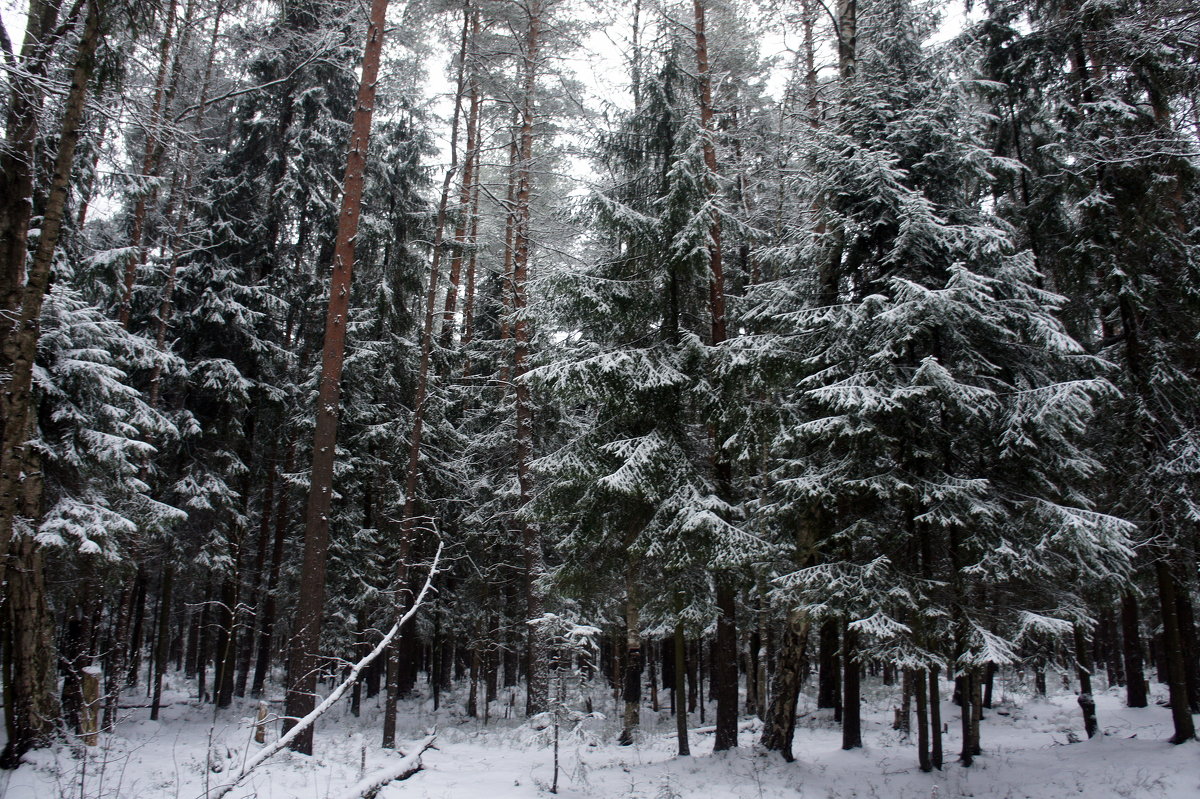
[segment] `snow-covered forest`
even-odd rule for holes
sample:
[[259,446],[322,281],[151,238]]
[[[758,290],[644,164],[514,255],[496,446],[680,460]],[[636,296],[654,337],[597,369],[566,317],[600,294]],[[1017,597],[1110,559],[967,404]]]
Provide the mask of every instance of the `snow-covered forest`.
[[0,107],[0,682],[4,683],[0,794],[14,799],[132,797],[752,797],[1195,797],[1200,790],[1200,640],[1200,10],[1193,0],[322,0],[3,0]]

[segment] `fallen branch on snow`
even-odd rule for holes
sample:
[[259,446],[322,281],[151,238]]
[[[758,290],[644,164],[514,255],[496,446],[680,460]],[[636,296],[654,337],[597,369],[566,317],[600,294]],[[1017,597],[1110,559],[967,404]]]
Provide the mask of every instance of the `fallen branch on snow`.
[[316,708],[301,719],[285,734],[270,745],[265,747],[244,764],[232,781],[206,792],[207,799],[221,799],[239,785],[254,769],[286,747],[303,731],[314,724],[316,720],[338,702],[341,698],[357,681],[361,672],[383,652],[398,635],[401,628],[418,611],[432,585],[443,548],[440,542],[428,575],[412,606],[391,628],[378,643],[373,650],[352,667],[349,676],[332,691]]
[[421,755],[432,746],[436,738],[436,734],[431,734],[421,741],[416,749],[397,762],[364,777],[357,783],[341,795],[339,799],[373,799],[380,789],[391,782],[407,779],[422,770]]

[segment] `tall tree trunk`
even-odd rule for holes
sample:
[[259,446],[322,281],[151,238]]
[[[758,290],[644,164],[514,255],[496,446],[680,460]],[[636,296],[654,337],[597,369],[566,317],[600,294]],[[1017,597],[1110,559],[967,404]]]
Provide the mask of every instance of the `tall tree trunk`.
[[197,702],[204,703],[208,700],[207,681],[207,670],[211,645],[212,608],[213,600],[212,585],[211,580],[206,578],[204,589],[204,597],[199,615],[199,626],[197,645],[195,650],[194,675],[197,681]]
[[132,297],[139,268],[145,264],[147,252],[144,242],[148,209],[158,196],[156,184],[165,144],[160,139],[164,131],[162,125],[162,112],[173,92],[173,85],[169,90],[167,85],[176,13],[177,0],[170,0],[159,46],[159,63],[150,113],[146,126],[141,178],[151,185],[138,186],[138,194],[133,213],[130,240],[131,254],[127,257],[123,283],[123,290],[118,316],[122,327],[129,327],[132,308]]
[[150,719],[157,720],[159,716],[164,675],[167,667],[169,647],[169,633],[174,581],[174,567],[169,561],[164,567],[160,591],[160,607],[157,625],[154,659],[154,672]]
[[[533,480],[530,467],[533,453],[533,413],[530,387],[526,377],[530,337],[527,313],[527,287],[531,247],[531,216],[533,152],[544,6],[543,0],[535,0],[528,5],[528,26],[525,34],[522,63],[523,84],[520,105],[519,155],[517,160],[513,234],[513,329],[514,350],[512,378],[515,386],[516,462],[520,508],[524,508],[533,497]],[[523,563],[526,621],[541,618],[545,601],[539,582],[545,571],[540,531],[533,522],[522,516],[519,520]],[[527,714],[544,712],[548,706],[548,677],[546,671],[546,645],[536,625],[526,624]]]
[[[315,708],[316,678],[319,667],[319,642],[325,599],[326,562],[328,555],[329,523],[340,389],[352,273],[370,135],[388,0],[372,0],[356,105],[351,128],[351,138],[343,184],[326,323],[321,375],[319,383],[302,567],[289,665],[290,669],[285,711],[285,732]],[[309,726],[292,740],[292,750],[312,754],[313,726]]]
[[1121,612],[1123,654],[1126,676],[1126,703],[1128,707],[1146,707],[1148,703],[1147,688],[1144,665],[1144,653],[1140,625],[1140,613],[1137,599],[1133,592],[1122,593]]
[[909,670],[908,677],[913,686],[916,702],[916,711],[918,730],[918,761],[920,770],[924,772],[932,771],[932,764],[930,758],[930,738],[928,688],[926,671],[920,670]]
[[[460,190],[458,217],[455,229],[442,324],[442,345],[447,348],[451,345],[455,328],[458,294],[468,236],[472,226],[472,199],[475,193],[479,151],[481,98],[479,83],[473,66],[467,82],[469,86],[469,107],[466,126],[466,146],[465,161]],[[463,25],[470,24],[469,46],[465,41],[460,57],[464,63],[459,67],[465,70],[465,62],[473,56],[474,43],[479,34],[480,22],[478,9],[471,9],[468,1]]]
[[789,613],[771,689],[771,699],[761,741],[763,748],[780,752],[785,761],[792,762],[794,758],[792,749],[795,727],[798,698],[805,670],[810,623],[807,614],[801,611],[794,610]]
[[[421,337],[421,347],[412,423],[409,436],[403,516],[401,526],[396,578],[397,590],[403,592],[408,582],[409,561],[418,535],[417,504],[423,434],[435,332],[436,310],[444,236],[450,191],[458,166],[458,140],[465,81],[471,15],[469,0],[464,7],[464,19],[458,56],[457,88],[451,127],[450,162],[443,179],[435,226]],[[403,674],[401,653],[407,649],[410,636],[402,631],[399,644],[388,661],[387,684],[388,700],[386,704],[383,731],[383,746],[390,748],[395,746],[396,701],[402,693]]]
[[642,675],[642,639],[640,627],[640,600],[638,594],[636,580],[636,566],[632,561],[627,564],[625,583],[626,593],[625,619],[626,623],[626,656],[624,664],[623,689],[624,712],[623,717],[623,728],[618,739],[620,745],[627,746],[634,743],[635,735],[640,723],[640,714]]
[[126,678],[126,687],[132,687],[137,686],[141,663],[141,658],[144,641],[143,631],[147,599],[148,580],[146,574],[142,573],[136,583],[133,603],[132,626],[130,637],[128,664]]
[[1188,703],[1184,656],[1178,620],[1176,594],[1178,586],[1166,553],[1162,553],[1156,561],[1155,566],[1163,628],[1163,646],[1167,669],[1170,703],[1174,728],[1174,733],[1170,740],[1175,745],[1195,738],[1195,727]]
[[1074,640],[1076,667],[1079,684],[1079,692],[1077,700],[1082,712],[1086,734],[1088,738],[1094,738],[1098,732],[1098,725],[1094,697],[1092,691],[1091,677],[1093,664],[1092,655],[1085,632],[1080,624],[1076,624],[1074,631]]
[[233,699],[235,658],[238,637],[239,597],[240,580],[238,575],[241,558],[235,553],[234,561],[235,571],[223,580],[219,605],[217,639],[217,660],[214,681],[214,702],[218,708],[230,707]]
[[[129,631],[137,592],[137,587],[144,578],[144,570],[139,562],[135,572],[127,578],[118,599],[118,604],[112,628],[105,681],[103,728],[110,732],[114,729],[119,713],[120,696],[128,658]],[[141,558],[135,557],[130,559],[137,563]]]
[[[678,751],[678,756],[690,756],[690,749],[688,735],[688,714],[685,700],[687,667],[685,662],[686,646],[684,626],[682,620],[677,620],[674,631],[673,643],[674,675],[673,695],[676,712],[676,731]],[[682,602],[677,600],[676,610],[679,614]]]
[[973,699],[974,695],[973,684],[975,673],[972,668],[966,668],[960,678],[960,698],[962,745],[959,758],[963,766],[968,767],[972,765],[975,752],[973,737]]
[[943,765],[942,730],[941,713],[941,695],[940,690],[939,667],[933,666],[929,671],[929,697],[929,715],[931,739],[931,763],[934,768],[941,770]]
[[862,666],[858,659],[858,646],[859,632],[848,624],[842,629],[843,700],[842,729],[842,749],[862,748],[861,721],[861,701],[860,678]]
[[[266,676],[270,666],[274,628],[276,622],[277,594],[290,511],[291,493],[281,482],[274,527],[274,537],[264,596],[262,615],[258,632],[258,644],[254,675],[251,685],[251,696],[261,696],[264,690]],[[283,466],[284,472],[289,472],[294,468],[295,456],[295,443],[289,443]]]
[[[737,747],[738,688],[737,661],[736,593],[731,574],[718,572],[715,577],[718,617],[714,674],[718,687],[716,692],[717,712],[714,751]],[[716,179],[718,172],[711,79],[703,0],[693,0],[694,36],[697,64],[700,121],[703,132],[703,152],[706,169],[706,192],[713,198],[717,191]],[[722,234],[720,216],[714,213],[710,222],[708,255],[710,276],[709,285],[710,336],[712,346],[718,346],[726,340],[725,285],[722,258]],[[719,484],[727,491],[729,465],[719,453],[715,457]],[[715,441],[723,440],[718,430],[710,432]]]
[[714,752],[737,747],[738,692],[738,645],[735,622],[736,612],[736,592],[731,573],[719,572],[716,576],[716,603],[718,614],[713,668],[714,672],[716,707],[716,727]]
[[[5,146],[0,148],[0,311],[6,318],[16,313],[21,306],[28,247],[28,234],[33,209],[34,169],[37,162],[36,145],[39,135],[39,117],[43,106],[45,78],[54,46],[61,37],[54,34],[63,0],[30,0],[19,61],[21,70],[9,72],[6,78],[10,93],[7,109]],[[0,326],[0,351],[9,331],[8,326]]]
[[[1184,666],[1189,708],[1193,714],[1200,712],[1200,646],[1197,640],[1197,633],[1188,580],[1177,580],[1178,589],[1176,593],[1177,615]],[[1188,571],[1196,572],[1193,565]]]
[[[5,686],[5,701],[8,741],[0,755],[0,768],[16,768],[27,750],[48,745],[59,720],[60,708],[57,697],[57,664],[50,612],[47,603],[42,548],[29,535],[21,534],[16,538],[10,553],[12,565],[8,575],[4,603],[7,638],[4,648],[8,665]],[[42,485],[40,457],[31,449],[26,457],[21,514],[34,520],[40,516]]]
[[834,708],[839,722],[841,717],[840,686],[840,667],[838,655],[839,643],[838,625],[835,619],[826,619],[821,625],[819,634],[818,669],[818,687],[817,708]]
[[[105,0],[86,0],[86,17],[76,52],[70,87],[65,103],[50,187],[45,205],[41,230],[21,294],[19,310],[2,316],[13,320],[10,325],[0,325],[3,333],[0,373],[8,373],[0,393],[0,422],[4,426],[0,441],[0,584],[4,583],[7,555],[13,536],[14,519],[21,502],[22,465],[26,462],[27,438],[33,402],[32,377],[40,331],[40,318],[62,225],[89,82],[94,68],[95,55],[100,39],[100,22]],[[31,195],[19,201],[32,202]]]
[[844,83],[852,80],[857,73],[857,0],[838,0],[836,10],[837,15],[836,26],[836,31],[838,43],[838,64],[839,76]]

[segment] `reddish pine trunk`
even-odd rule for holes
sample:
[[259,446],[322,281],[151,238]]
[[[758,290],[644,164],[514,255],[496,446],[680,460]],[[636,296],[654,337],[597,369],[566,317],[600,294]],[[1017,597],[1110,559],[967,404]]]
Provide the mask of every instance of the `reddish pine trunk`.
[[[360,82],[353,121],[338,222],[317,403],[310,484],[306,514],[304,551],[291,652],[287,695],[285,730],[315,708],[316,678],[320,668],[319,641],[325,598],[326,561],[328,556],[330,511],[339,401],[351,283],[366,164],[388,0],[372,0]],[[314,730],[311,725],[292,741],[292,750],[311,755]]]
[[[718,751],[737,746],[737,660],[736,595],[729,575],[717,575],[717,603],[719,615],[717,624],[715,673],[717,706],[716,731],[714,749]],[[715,182],[718,166],[714,139],[715,129],[703,0],[693,0],[695,42],[697,62],[697,75],[700,92],[700,119],[703,132],[703,155],[708,172],[707,189],[711,196],[716,190]],[[721,223],[718,215],[711,220],[709,238],[711,345],[717,346],[726,340],[725,294],[722,254]],[[718,454],[716,465],[720,484],[728,485],[729,466]]]

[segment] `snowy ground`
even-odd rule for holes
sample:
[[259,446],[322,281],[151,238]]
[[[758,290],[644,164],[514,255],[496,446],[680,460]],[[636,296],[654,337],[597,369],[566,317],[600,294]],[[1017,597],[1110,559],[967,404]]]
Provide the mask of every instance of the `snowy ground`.
[[[803,698],[793,765],[755,749],[760,724],[744,719],[739,750],[713,756],[711,734],[692,732],[692,758],[674,757],[673,721],[668,713],[643,712],[644,733],[635,747],[616,746],[614,721],[592,721],[589,734],[564,744],[559,796],[640,799],[710,798],[899,799],[949,799],[956,796],[1016,799],[1200,797],[1200,743],[1169,745],[1169,711],[1156,705],[1139,711],[1124,708],[1118,690],[1096,697],[1104,737],[1072,743],[1084,735],[1074,696],[1066,692],[1038,702],[1011,684],[997,686],[998,703],[982,726],[984,753],[969,770],[953,763],[958,747],[958,708],[943,702],[942,714],[949,727],[946,770],[925,775],[916,768],[915,747],[891,730],[891,689],[867,688],[863,750],[842,752],[839,730],[825,711],[814,711]],[[249,724],[255,705],[249,701],[214,716],[210,707],[195,706],[176,691],[160,722],[150,722],[146,708],[131,709],[125,722],[84,758],[66,744],[30,755],[31,763],[14,772],[0,773],[0,797],[7,799],[101,798],[196,799],[257,748]],[[378,799],[512,799],[547,795],[552,773],[551,750],[517,719],[504,719],[504,705],[496,705],[489,725],[463,717],[458,694],[435,713],[430,701],[405,703],[400,721],[400,740],[415,741],[436,725],[439,749],[424,754],[424,770],[407,781],[383,788]],[[318,728],[314,758],[281,753],[230,795],[263,799],[336,799],[363,774],[383,767],[400,756],[378,748],[379,709],[372,699],[357,720],[339,706]],[[616,719],[610,696],[595,708]]]

